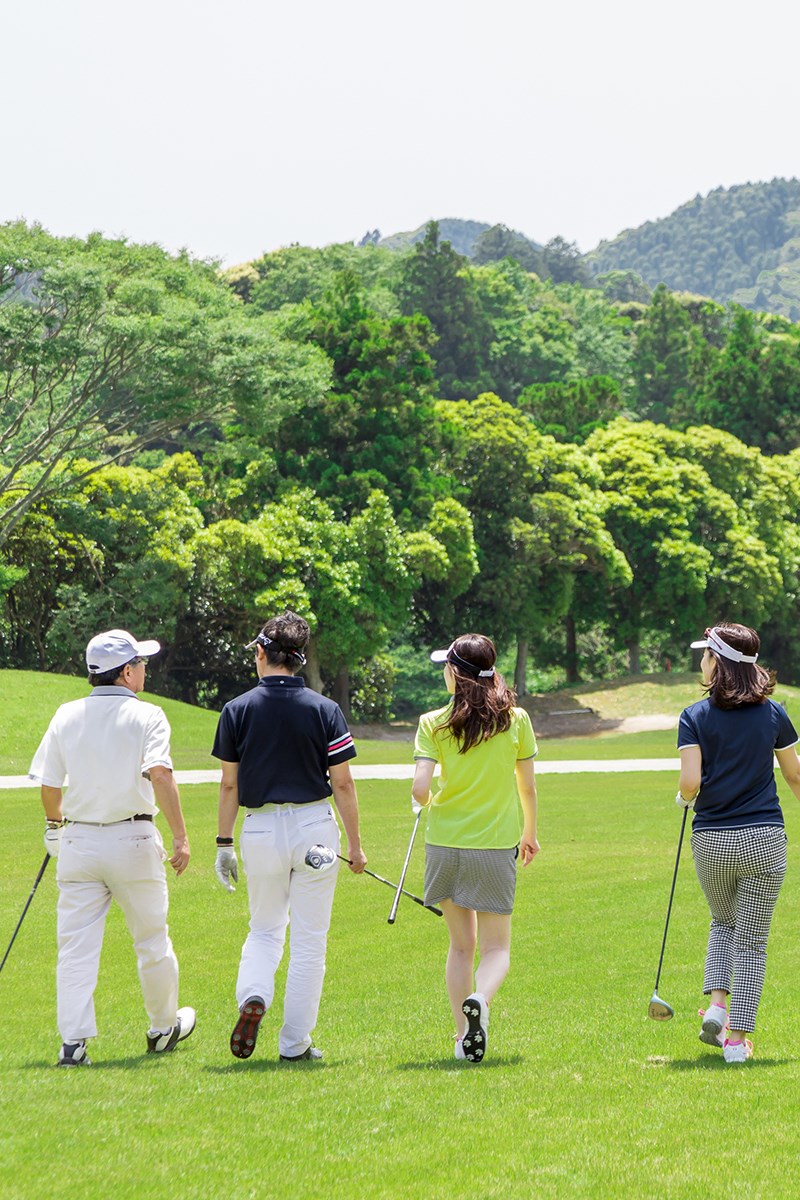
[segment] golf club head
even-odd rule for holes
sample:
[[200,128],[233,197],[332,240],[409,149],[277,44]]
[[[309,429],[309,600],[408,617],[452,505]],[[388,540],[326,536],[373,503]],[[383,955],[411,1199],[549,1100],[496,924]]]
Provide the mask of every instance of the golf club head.
[[337,853],[328,847],[320,844],[315,844],[310,847],[306,853],[304,861],[306,866],[310,871],[317,872],[323,872],[328,870],[337,864]]
[[674,1009],[659,997],[656,991],[654,991],[648,1006],[648,1015],[651,1019],[662,1021],[671,1019],[674,1015]]

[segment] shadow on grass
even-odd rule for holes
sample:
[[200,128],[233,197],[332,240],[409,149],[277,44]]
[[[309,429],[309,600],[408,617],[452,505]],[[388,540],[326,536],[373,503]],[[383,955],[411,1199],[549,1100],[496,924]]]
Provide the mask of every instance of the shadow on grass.
[[519,1064],[523,1062],[523,1055],[518,1055],[492,1057],[479,1064],[472,1064],[449,1057],[441,1059],[431,1059],[420,1061],[407,1062],[398,1064],[397,1069],[403,1071],[422,1071],[426,1070],[449,1071],[470,1071],[479,1067],[482,1074],[490,1069],[500,1068]]
[[202,1070],[206,1072],[218,1075],[231,1075],[241,1072],[242,1076],[248,1073],[283,1072],[290,1074],[300,1071],[320,1071],[329,1070],[335,1066],[343,1064],[327,1063],[322,1060],[310,1060],[290,1063],[269,1059],[259,1059],[245,1063],[236,1062],[225,1065],[203,1065]]
[[[93,1074],[99,1071],[122,1069],[126,1070],[135,1069],[155,1069],[156,1056],[142,1055],[114,1059],[102,1060],[92,1057],[89,1065],[65,1068],[60,1068],[60,1074],[83,1074],[87,1072]],[[20,1069],[25,1070],[33,1070],[46,1069],[58,1067],[57,1048],[53,1059],[41,1060],[23,1064]]]
[[[673,1060],[663,1064],[668,1069],[678,1071],[699,1070],[718,1070],[727,1072],[731,1071],[732,1064],[727,1064],[721,1055],[709,1055],[698,1059],[689,1059]],[[754,1058],[743,1064],[734,1064],[750,1071],[761,1068],[789,1065],[797,1060],[793,1058],[787,1057],[785,1058]]]

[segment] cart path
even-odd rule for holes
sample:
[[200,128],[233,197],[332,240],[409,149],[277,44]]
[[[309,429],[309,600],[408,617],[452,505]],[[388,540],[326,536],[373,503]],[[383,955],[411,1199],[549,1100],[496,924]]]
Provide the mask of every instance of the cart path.
[[[536,761],[536,775],[586,773],[660,772],[677,772],[680,768],[680,760],[676,758],[665,759],[650,758],[646,759]],[[364,765],[355,764],[350,768],[355,780],[412,780],[414,772],[414,764],[386,764]],[[206,770],[175,770],[175,780],[180,785],[220,783],[221,773],[218,769]],[[39,787],[26,775],[0,776],[0,790]]]

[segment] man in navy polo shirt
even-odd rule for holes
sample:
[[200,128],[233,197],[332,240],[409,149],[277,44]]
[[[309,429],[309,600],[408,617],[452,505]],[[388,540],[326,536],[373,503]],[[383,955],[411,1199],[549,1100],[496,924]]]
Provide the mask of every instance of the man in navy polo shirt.
[[283,953],[286,929],[290,923],[290,957],[284,1000],[284,1022],[279,1035],[279,1055],[284,1062],[320,1058],[322,1052],[312,1045],[311,1035],[317,1019],[325,970],[325,954],[339,860],[323,870],[315,870],[305,862],[309,847],[322,844],[338,854],[341,835],[329,798],[333,799],[345,830],[351,871],[362,873],[367,861],[360,844],[357,796],[348,761],[357,754],[340,706],[310,689],[294,673],[303,667],[310,628],[303,618],[289,611],[268,621],[249,648],[254,648],[259,685],[225,705],[220,716],[212,754],[221,761],[222,773],[219,806],[216,873],[222,885],[232,892],[239,873],[232,837],[239,808],[246,810],[239,844],[246,873],[251,917],[250,930],[242,950],[236,990],[239,1017],[231,1036],[231,1051],[238,1058],[248,1058],[253,1052],[260,1022],[274,999],[274,977]]

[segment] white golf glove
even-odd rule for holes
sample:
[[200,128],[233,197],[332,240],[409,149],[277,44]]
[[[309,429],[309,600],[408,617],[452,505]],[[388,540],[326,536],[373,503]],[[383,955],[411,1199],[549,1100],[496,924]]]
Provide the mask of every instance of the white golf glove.
[[63,821],[59,822],[47,822],[44,838],[44,843],[47,853],[53,858],[57,858],[60,849],[63,832]]
[[415,816],[420,813],[425,806],[419,804],[412,795],[411,802],[412,812]]
[[231,846],[217,847],[215,866],[215,872],[220,883],[230,892],[234,892],[235,888],[231,880],[238,883],[238,862],[235,850],[232,845]]
[[691,800],[686,800],[678,789],[675,801],[678,806],[684,808],[694,808],[696,798],[696,794]]

